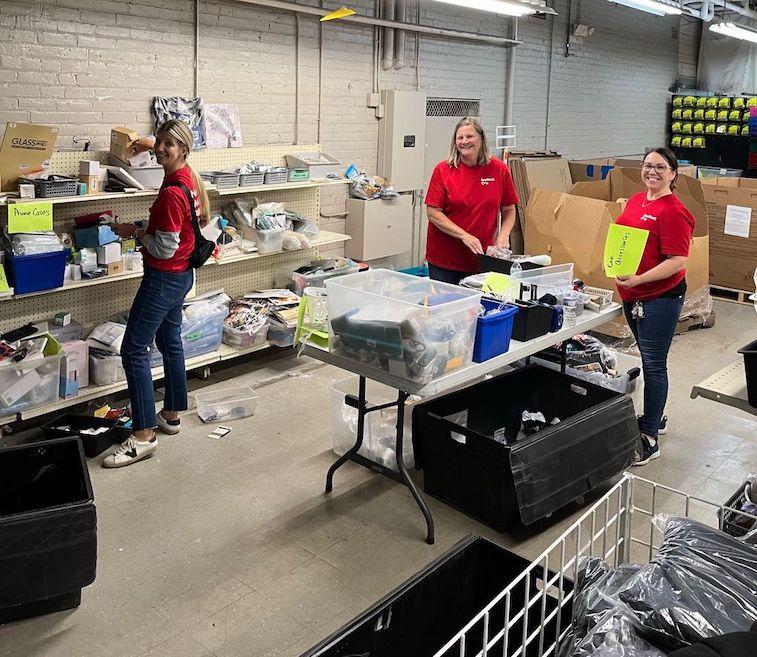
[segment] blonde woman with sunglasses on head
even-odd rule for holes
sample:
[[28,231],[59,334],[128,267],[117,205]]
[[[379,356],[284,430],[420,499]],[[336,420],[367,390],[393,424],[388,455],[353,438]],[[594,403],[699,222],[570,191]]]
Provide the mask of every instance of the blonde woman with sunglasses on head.
[[[154,149],[157,160],[164,168],[165,177],[157,199],[150,209],[150,218],[146,228],[142,229],[132,224],[114,224],[113,229],[122,237],[136,237],[141,241],[144,261],[144,276],[131,308],[121,351],[131,401],[132,419],[132,434],[122,446],[102,462],[104,467],[123,467],[150,456],[157,448],[156,428],[166,434],[177,434],[180,428],[179,412],[187,409],[187,384],[181,333],[184,299],[195,281],[190,261],[195,245],[193,215],[201,226],[208,222],[209,203],[202,181],[187,161],[193,142],[193,134],[187,125],[177,120],[169,120],[158,128]],[[149,350],[154,341],[162,355],[165,374],[165,397],[162,410],[156,416]]]

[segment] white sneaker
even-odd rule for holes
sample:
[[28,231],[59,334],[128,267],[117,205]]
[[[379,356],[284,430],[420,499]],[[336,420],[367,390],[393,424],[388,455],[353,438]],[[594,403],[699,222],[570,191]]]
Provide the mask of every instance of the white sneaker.
[[157,435],[153,435],[152,439],[148,441],[138,441],[132,434],[115,452],[105,457],[102,463],[103,467],[109,468],[124,467],[150,456],[157,448],[158,444]]
[[172,420],[168,420],[163,417],[162,412],[160,412],[156,415],[157,427],[162,433],[173,435],[178,434],[180,431],[181,419]]

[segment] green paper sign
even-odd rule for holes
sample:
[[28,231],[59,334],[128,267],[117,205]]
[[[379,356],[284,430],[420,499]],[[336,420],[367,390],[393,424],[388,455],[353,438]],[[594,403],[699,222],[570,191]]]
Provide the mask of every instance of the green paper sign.
[[489,272],[487,275],[482,286],[482,291],[487,292],[491,292],[495,294],[500,294],[508,290],[511,286],[510,276],[496,272]]
[[4,293],[9,292],[9,284],[8,284],[4,268],[2,264],[0,264],[0,293]]
[[641,261],[645,246],[649,235],[649,231],[631,227],[613,224],[609,227],[604,252],[604,267],[605,273],[608,277],[627,276],[636,274]]
[[52,203],[48,201],[39,201],[41,202],[10,204],[8,207],[8,219],[9,233],[35,232],[38,231],[51,231],[53,228],[53,210]]

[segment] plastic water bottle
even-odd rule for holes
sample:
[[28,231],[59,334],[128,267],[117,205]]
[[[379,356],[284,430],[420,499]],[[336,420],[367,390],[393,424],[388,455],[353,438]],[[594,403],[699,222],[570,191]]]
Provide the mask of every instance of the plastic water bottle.
[[578,297],[577,293],[571,290],[566,292],[563,297],[563,327],[573,328],[576,324],[576,305],[578,302]]
[[511,291],[512,297],[516,300],[520,300],[521,296],[521,282],[522,266],[517,258],[513,258],[510,270]]

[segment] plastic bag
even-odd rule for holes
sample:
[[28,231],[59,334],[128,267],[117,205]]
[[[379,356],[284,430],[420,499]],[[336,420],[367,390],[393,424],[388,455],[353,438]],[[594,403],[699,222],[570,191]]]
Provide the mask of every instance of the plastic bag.
[[713,300],[709,291],[708,285],[686,294],[680,316],[681,319],[697,318],[703,325],[713,312]]
[[[659,517],[654,522],[664,530],[664,538],[658,552],[650,562],[642,566],[622,566],[614,571],[597,559],[586,559],[577,580],[572,647],[576,651],[600,626],[621,628],[621,622],[611,623],[610,617],[625,617],[635,629],[636,636],[667,652],[719,634],[748,630],[757,619],[757,547],[690,519],[675,517]],[[582,656],[592,654],[568,651],[561,654]]]
[[153,114],[155,118],[156,131],[162,124],[171,119],[177,119],[187,124],[193,133],[194,139],[193,149],[204,149],[206,145],[205,112],[202,98],[187,99],[179,97],[161,97],[155,96],[153,100]]
[[252,211],[252,215],[255,223],[255,228],[259,230],[286,229],[287,225],[287,220],[283,203],[272,202],[257,205]]
[[380,198],[383,187],[378,181],[364,172],[358,170],[352,165],[346,170],[346,175],[351,181],[350,192],[352,197],[367,200]]
[[31,233],[16,233],[11,235],[11,246],[14,255],[18,256],[40,254],[56,252],[60,251],[64,248],[58,236],[52,230],[47,232]]

